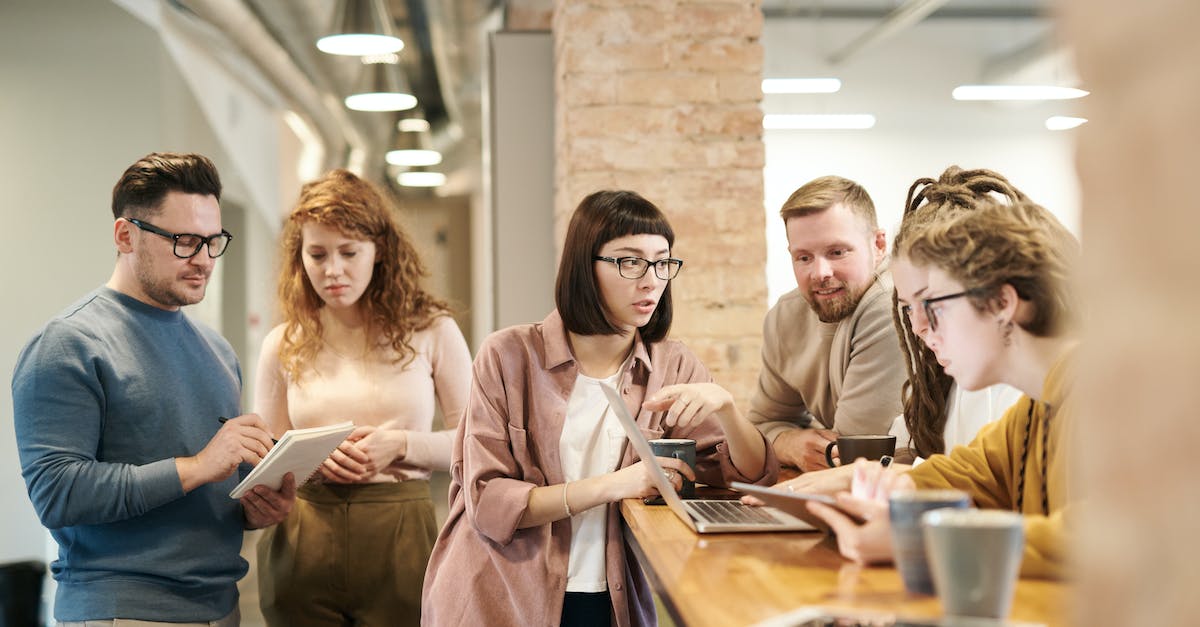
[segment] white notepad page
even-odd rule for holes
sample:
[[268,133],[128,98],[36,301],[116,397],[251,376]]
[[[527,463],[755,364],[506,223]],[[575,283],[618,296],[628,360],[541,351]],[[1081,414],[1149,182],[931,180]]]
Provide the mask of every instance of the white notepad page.
[[345,439],[356,427],[351,421],[338,424],[287,431],[262,460],[230,493],[231,498],[240,498],[255,485],[265,485],[277,491],[281,486],[284,476],[290,472],[295,476],[297,485],[301,485],[317,471],[323,462]]

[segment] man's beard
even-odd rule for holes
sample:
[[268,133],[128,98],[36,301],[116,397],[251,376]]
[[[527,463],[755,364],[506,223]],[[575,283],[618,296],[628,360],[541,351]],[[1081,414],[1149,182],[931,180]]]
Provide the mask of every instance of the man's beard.
[[201,301],[205,294],[207,283],[197,296],[176,290],[170,278],[156,277],[151,271],[151,260],[143,257],[136,266],[136,277],[144,293],[155,302],[166,307],[180,307],[194,304]]
[[[821,322],[828,323],[834,323],[839,322],[850,316],[855,310],[865,293],[865,289],[855,290],[853,285],[845,284],[841,293],[836,298],[817,299],[811,287],[804,294],[806,300]],[[830,286],[825,286],[819,289],[826,289]]]

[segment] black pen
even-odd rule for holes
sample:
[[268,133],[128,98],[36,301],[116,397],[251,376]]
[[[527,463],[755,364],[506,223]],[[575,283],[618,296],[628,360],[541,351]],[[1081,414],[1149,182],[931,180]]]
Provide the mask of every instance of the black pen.
[[[218,418],[218,420],[222,424],[228,422],[229,418],[222,416]],[[278,440],[272,437],[271,440],[273,444],[278,444]]]

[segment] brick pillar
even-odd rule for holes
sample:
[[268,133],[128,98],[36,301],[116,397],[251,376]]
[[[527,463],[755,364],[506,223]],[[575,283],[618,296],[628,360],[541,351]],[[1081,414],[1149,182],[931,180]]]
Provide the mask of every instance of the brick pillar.
[[551,31],[551,22],[554,11],[554,0],[509,0],[505,6],[505,19],[504,29],[510,31]]
[[1195,463],[1200,445],[1200,333],[1198,329],[1200,258],[1194,253],[1200,227],[1196,183],[1200,160],[1200,74],[1195,67],[1200,55],[1200,4],[1192,0],[1067,0],[1059,6],[1085,87],[1093,93],[1082,102],[1090,122],[1080,128],[1077,158],[1083,201],[1084,264],[1082,281],[1089,315],[1079,393],[1082,404],[1076,438],[1081,483],[1090,497],[1073,519],[1080,587],[1074,624],[1100,627],[1136,625],[1195,625],[1200,615],[1200,486]]
[[560,243],[571,211],[586,194],[601,189],[623,188],[639,192],[665,211],[677,233],[674,254],[686,262],[673,287],[676,315],[671,336],[688,343],[745,410],[759,370],[762,322],[766,309],[762,118],[760,106],[763,53],[760,41],[763,19],[759,0],[559,0],[553,18],[556,66],[556,237]]

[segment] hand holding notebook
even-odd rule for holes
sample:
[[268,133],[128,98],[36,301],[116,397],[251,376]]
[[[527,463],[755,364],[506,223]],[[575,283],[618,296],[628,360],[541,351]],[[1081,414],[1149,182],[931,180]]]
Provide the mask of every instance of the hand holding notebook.
[[295,476],[297,486],[301,485],[316,472],[324,461],[345,439],[356,427],[351,421],[338,424],[304,429],[288,430],[262,460],[230,494],[230,498],[240,498],[256,485],[264,485],[277,491],[282,484],[283,478],[289,472]]

